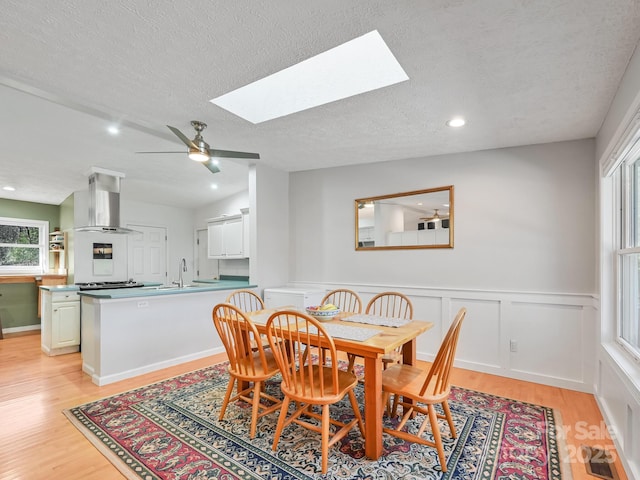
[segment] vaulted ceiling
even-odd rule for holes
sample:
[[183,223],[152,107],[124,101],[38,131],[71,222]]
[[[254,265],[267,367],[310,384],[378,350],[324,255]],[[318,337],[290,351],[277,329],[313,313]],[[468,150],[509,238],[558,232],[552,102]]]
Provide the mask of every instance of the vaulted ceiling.
[[[214,148],[260,153],[262,163],[282,170],[293,171],[592,137],[596,135],[640,36],[640,0],[446,0],[393,2],[381,0],[302,2],[292,0],[247,2],[140,0],[83,1],[3,0],[0,16],[0,186],[13,185],[16,192],[0,191],[0,197],[57,204],[74,191],[86,188],[88,168],[96,166],[126,173],[122,193],[133,199],[194,208],[246,188],[247,161],[225,160],[215,176],[182,154],[139,155],[134,152],[185,150],[183,145],[165,126],[173,125],[192,138],[191,119],[207,122],[204,138]],[[210,103],[211,99],[311,57],[376,29],[409,76],[409,81],[259,124],[252,124]],[[459,130],[444,125],[453,115],[463,115],[469,123]],[[113,122],[121,125],[121,134],[111,137],[105,130]]]

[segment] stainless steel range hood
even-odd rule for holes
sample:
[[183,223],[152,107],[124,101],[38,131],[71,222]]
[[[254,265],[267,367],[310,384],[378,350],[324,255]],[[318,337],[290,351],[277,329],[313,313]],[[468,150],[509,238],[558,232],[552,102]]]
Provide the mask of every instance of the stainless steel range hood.
[[123,234],[140,233],[136,231],[121,227],[120,224],[120,181],[124,174],[93,167],[89,176],[89,220],[87,226],[74,229],[79,232],[93,232],[115,234]]

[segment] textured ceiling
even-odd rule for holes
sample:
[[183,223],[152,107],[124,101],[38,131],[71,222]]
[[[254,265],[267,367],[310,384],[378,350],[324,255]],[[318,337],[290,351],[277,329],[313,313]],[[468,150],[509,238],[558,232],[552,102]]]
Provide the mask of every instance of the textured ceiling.
[[[213,175],[181,154],[135,155],[140,150],[181,150],[181,145],[164,125],[174,125],[192,138],[189,120],[198,119],[209,124],[203,136],[213,148],[258,152],[264,164],[291,171],[591,137],[597,133],[640,36],[640,0],[530,0],[328,1],[231,2],[196,0],[186,2],[139,0],[84,1],[0,0],[0,106],[0,185],[13,184],[17,192],[0,192],[1,197],[57,204],[73,191],[86,188],[86,171],[93,165],[125,172],[123,191],[129,198],[190,207],[202,205],[246,187],[247,161],[226,160],[220,174]],[[374,30],[378,30],[408,75],[409,81],[254,126],[207,101],[220,95]],[[454,115],[463,115],[469,122],[463,129],[449,129],[444,122]],[[120,121],[125,127],[120,137],[105,134],[107,120]],[[210,189],[211,181],[221,185],[217,192]]]

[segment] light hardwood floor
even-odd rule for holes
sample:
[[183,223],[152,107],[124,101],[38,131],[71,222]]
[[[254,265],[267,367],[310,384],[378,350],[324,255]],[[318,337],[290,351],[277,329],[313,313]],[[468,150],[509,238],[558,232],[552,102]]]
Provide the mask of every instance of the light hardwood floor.
[[[145,385],[224,360],[224,355],[210,357],[101,387],[94,385],[87,376],[81,372],[81,356],[77,354],[48,357],[40,352],[40,335],[31,333],[23,335],[6,335],[4,340],[0,340],[0,479],[30,480],[34,479],[97,480],[122,479],[121,475],[84,437],[61,413],[63,409]],[[569,454],[573,455],[572,471],[574,480],[592,480],[596,478],[587,474],[579,452],[580,445],[592,445],[614,450],[613,443],[609,438],[602,438],[602,417],[592,395],[489,375],[456,368],[453,379],[455,385],[554,408],[559,411],[566,431]],[[616,466],[620,479],[627,480],[618,459]]]

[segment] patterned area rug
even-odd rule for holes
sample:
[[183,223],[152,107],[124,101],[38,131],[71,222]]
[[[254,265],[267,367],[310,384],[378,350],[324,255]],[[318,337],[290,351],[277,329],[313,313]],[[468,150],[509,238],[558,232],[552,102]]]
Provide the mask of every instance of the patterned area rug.
[[[551,409],[460,388],[453,388],[449,402],[458,434],[458,439],[452,439],[443,421],[442,428],[448,471],[442,474],[435,449],[384,435],[383,455],[377,462],[365,458],[363,441],[357,428],[330,451],[328,474],[322,476],[319,435],[294,424],[285,429],[277,451],[272,453],[271,446],[278,413],[260,419],[255,440],[248,440],[250,408],[242,402],[228,406],[224,422],[216,420],[228,380],[226,362],[131,391],[66,410],[64,415],[129,479],[205,480],[264,479],[453,479],[465,480],[508,479],[563,480],[571,479],[569,466],[561,464],[559,440],[556,436],[556,417]],[[332,416],[346,418],[352,415],[348,402],[344,401],[332,408]],[[271,381],[266,388],[279,397],[279,383]],[[362,405],[363,392],[361,383],[356,392]],[[391,421],[385,417],[383,421],[389,425]]]

